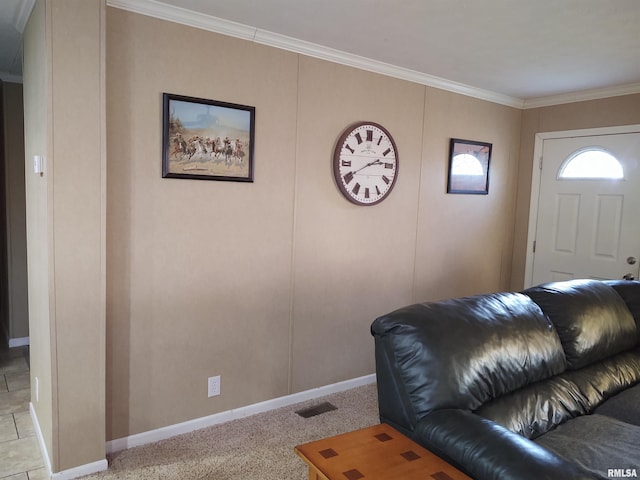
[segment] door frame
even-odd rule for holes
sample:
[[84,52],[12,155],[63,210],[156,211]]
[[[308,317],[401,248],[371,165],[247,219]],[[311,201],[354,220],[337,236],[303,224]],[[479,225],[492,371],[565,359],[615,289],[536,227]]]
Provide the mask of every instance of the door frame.
[[534,152],[532,165],[531,188],[529,207],[528,233],[527,237],[524,288],[532,287],[534,253],[533,248],[537,233],[538,207],[540,192],[543,146],[544,148],[544,141],[551,139],[584,137],[602,135],[610,135],[630,133],[640,133],[640,124],[631,125],[560,131],[536,133],[535,137]]

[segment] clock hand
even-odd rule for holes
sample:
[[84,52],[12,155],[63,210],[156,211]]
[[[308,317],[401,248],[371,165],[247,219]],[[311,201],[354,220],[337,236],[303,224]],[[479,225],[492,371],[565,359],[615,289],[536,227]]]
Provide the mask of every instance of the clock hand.
[[375,165],[380,165],[383,163],[378,159],[365,165],[357,170],[356,170],[350,173],[355,174],[360,171],[370,166]]

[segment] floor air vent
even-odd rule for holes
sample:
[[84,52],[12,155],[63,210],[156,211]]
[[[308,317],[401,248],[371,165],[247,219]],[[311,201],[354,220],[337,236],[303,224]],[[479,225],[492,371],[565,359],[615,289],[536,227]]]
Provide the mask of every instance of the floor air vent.
[[320,404],[301,410],[294,412],[304,418],[308,418],[322,414],[330,411],[337,410],[337,407],[327,402],[325,402]]

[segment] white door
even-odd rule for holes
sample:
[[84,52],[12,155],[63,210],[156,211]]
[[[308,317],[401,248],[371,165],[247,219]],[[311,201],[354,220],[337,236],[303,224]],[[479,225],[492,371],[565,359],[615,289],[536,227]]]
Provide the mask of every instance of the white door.
[[[535,233],[531,285],[578,278],[614,279],[619,278],[639,278],[640,267],[640,133],[624,133],[590,136],[579,136],[564,138],[548,138],[543,141],[539,192]],[[603,178],[614,171],[619,161],[622,178]],[[592,170],[602,164],[607,166],[603,172]],[[591,156],[585,152],[596,152],[597,157]],[[577,164],[579,170],[570,172]]]

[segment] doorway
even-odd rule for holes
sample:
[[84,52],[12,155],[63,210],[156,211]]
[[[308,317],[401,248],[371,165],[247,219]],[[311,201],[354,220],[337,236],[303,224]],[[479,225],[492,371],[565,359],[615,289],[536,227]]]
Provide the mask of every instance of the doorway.
[[525,279],[525,287],[547,282],[581,278],[607,279],[622,278],[639,278],[640,272],[640,125],[631,126],[536,134]]

